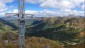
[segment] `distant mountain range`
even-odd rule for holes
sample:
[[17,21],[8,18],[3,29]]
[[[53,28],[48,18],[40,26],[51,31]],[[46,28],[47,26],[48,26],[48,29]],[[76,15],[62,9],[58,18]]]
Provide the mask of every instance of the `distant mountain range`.
[[[62,19],[66,19],[69,20],[73,18],[76,18],[73,20],[76,20],[77,18],[77,20],[81,18],[85,18],[85,16],[69,16],[59,17],[53,16],[55,17],[37,17],[31,18],[25,17],[26,25],[28,25],[29,23],[29,25],[33,23],[34,21],[39,20],[41,21],[42,19],[44,21],[50,18],[54,18],[57,19],[56,23],[59,19],[60,22],[64,20]],[[17,20],[18,22],[18,18],[16,17],[12,17],[8,16],[10,17],[0,17],[0,22],[4,22],[2,23],[7,24],[15,28],[17,28],[16,25],[18,24]]]

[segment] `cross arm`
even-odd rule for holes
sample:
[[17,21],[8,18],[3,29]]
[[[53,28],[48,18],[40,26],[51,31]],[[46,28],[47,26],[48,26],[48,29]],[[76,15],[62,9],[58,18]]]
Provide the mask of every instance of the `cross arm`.
[[31,18],[33,18],[34,14],[24,14],[24,16]]
[[5,16],[18,16],[18,13],[5,13]]
[[[6,18],[7,17],[12,16],[16,16],[21,18],[19,15],[19,13],[5,13]],[[34,14],[23,14],[23,16],[27,18],[28,17],[29,18],[33,18]]]

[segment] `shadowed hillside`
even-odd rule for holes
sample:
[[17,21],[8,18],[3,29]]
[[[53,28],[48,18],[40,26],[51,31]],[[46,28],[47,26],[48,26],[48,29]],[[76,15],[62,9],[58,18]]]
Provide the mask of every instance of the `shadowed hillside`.
[[4,24],[5,25],[11,26],[13,29],[18,29],[18,27],[14,24],[10,22],[5,20],[6,19],[0,18],[0,22]]

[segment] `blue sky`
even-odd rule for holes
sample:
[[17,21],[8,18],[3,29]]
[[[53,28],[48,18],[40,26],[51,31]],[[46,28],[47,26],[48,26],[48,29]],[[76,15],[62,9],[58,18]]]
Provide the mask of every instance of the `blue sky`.
[[[31,14],[33,14],[37,16],[61,16],[59,15],[63,16],[66,16],[72,14],[78,16],[84,16],[84,15],[85,1],[83,0],[24,0],[26,1],[25,4],[25,12]],[[18,11],[18,0],[7,0],[3,1],[5,0],[0,0],[0,5],[1,3],[0,8],[0,15],[3,15],[3,17],[5,13],[7,12],[11,13],[9,12],[17,13]]]

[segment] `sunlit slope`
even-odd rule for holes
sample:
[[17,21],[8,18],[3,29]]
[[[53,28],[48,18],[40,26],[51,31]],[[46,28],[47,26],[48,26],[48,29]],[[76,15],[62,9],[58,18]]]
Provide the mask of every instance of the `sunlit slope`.
[[[63,46],[58,42],[47,39],[43,37],[29,37],[24,40],[26,41],[25,44],[26,42],[25,47],[28,48],[48,48],[46,47],[51,48],[63,48]],[[10,43],[5,46],[7,48],[16,48],[14,47],[18,48],[17,42],[15,43],[8,42]],[[0,43],[0,48],[3,48],[4,44],[2,43]],[[14,41],[14,40],[10,40],[13,41]],[[15,40],[15,41],[16,41],[17,40]]]

